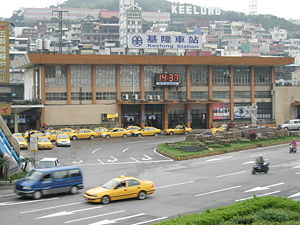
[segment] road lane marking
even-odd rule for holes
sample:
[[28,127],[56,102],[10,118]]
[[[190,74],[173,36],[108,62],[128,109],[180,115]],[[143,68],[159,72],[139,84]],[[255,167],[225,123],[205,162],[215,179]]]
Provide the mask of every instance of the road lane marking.
[[56,200],[60,198],[52,198],[50,199],[44,199],[38,200],[34,200],[19,202],[4,202],[0,203],[0,206],[5,206],[16,205],[23,204],[34,203],[43,201],[47,201]]
[[94,150],[93,149],[92,154],[93,154],[98,151],[102,149],[103,148],[98,148]]
[[132,144],[142,142],[146,142],[148,140],[138,140],[140,141],[135,141],[125,142],[125,144]]
[[125,148],[127,149],[122,150],[122,152],[126,152],[129,148]]
[[144,221],[139,223],[133,224],[131,225],[139,225],[152,222],[161,220],[169,218],[167,217],[160,217],[162,218],[151,219],[153,220]]
[[273,187],[285,184],[286,183],[280,182],[282,183],[279,183],[271,185],[261,187],[259,186],[248,190],[244,191],[245,193],[249,192],[253,192],[258,191],[267,190],[271,188],[272,187]]
[[64,222],[65,223],[71,223],[80,221],[94,218],[99,217],[110,215],[120,213],[125,212],[125,210],[121,210],[119,211],[111,212],[98,215],[86,217],[74,220],[72,220]]
[[136,159],[132,157],[129,157],[136,162],[141,162]]
[[[272,192],[259,195],[256,195],[256,197],[261,197],[270,195],[275,194],[281,192],[279,189],[278,191],[276,191]],[[254,198],[254,196],[250,196],[252,197],[242,198],[244,199],[240,199],[234,200],[237,202],[246,200]]]
[[73,156],[76,158],[77,158],[78,161],[73,161],[74,164],[82,163],[84,161],[82,160],[77,156]]
[[199,194],[193,195],[197,197],[200,196],[211,194],[220,192],[234,189],[242,187],[241,185],[237,185],[239,186],[235,186],[227,188],[217,190],[209,192]]
[[230,176],[238,174],[244,173],[247,171],[240,171],[238,172],[227,174],[216,176],[218,178]]
[[141,159],[144,160],[149,160],[153,159],[149,156],[144,154],[143,156],[145,156]]
[[113,159],[109,159],[106,161],[110,162],[114,162],[118,161],[118,159],[112,156],[110,157]]
[[292,168],[300,168],[300,165],[296,166]]
[[51,207],[43,208],[32,210],[20,212],[20,214],[22,214],[34,212],[46,210],[51,209],[63,207],[73,205],[80,204],[83,202],[76,202],[74,203],[73,203],[62,205],[55,206]]
[[5,195],[1,195],[0,197],[7,197],[17,195],[15,194],[9,194]]
[[159,189],[163,188],[176,186],[181,185],[192,183],[195,181],[189,181],[187,182],[178,183],[174,184],[166,185],[158,187],[155,188],[157,189]]
[[89,224],[90,225],[98,225],[111,224],[116,223],[118,221],[128,219],[135,217],[142,216],[146,214],[144,213],[139,213],[141,214],[137,214],[129,216],[119,218],[111,220],[104,220]]
[[62,211],[57,213],[51,214],[45,216],[34,218],[36,219],[40,219],[54,217],[62,216],[71,215],[75,213],[83,211],[92,210],[104,207],[102,206],[97,206],[99,207],[94,207],[81,209],[77,210],[69,211]]
[[225,159],[231,158],[234,156],[228,156],[224,157],[220,157],[206,160],[204,161],[208,162],[213,161],[217,161]]
[[245,165],[246,164],[252,164],[256,162],[254,161],[249,161],[247,162],[241,163]]
[[295,173],[298,175],[300,174],[300,172]]
[[153,149],[154,153],[156,153],[158,155],[163,157],[169,160],[170,161],[174,161],[174,160],[167,157],[157,152],[157,148],[155,148]]
[[297,193],[292,195],[287,198],[290,198],[299,197],[300,196],[300,192]]
[[[104,164],[104,162],[103,162],[99,159],[96,160],[99,161],[103,166]],[[97,163],[97,165],[98,165],[98,164]]]
[[[121,162],[117,162],[107,163],[103,162],[99,159],[96,159],[102,164],[100,165],[114,165],[131,164],[138,164],[155,163],[166,162],[175,161],[173,160],[156,160],[142,161],[138,161],[138,160],[133,158],[132,160],[136,160],[137,161]],[[80,166],[98,166],[101,164],[94,163],[89,163],[91,164],[86,163],[84,164],[80,164]]]

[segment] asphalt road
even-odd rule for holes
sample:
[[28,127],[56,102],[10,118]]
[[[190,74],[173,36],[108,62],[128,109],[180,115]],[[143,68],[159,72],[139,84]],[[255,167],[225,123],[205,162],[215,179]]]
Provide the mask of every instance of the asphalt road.
[[[0,210],[1,224],[26,225],[43,224],[47,225],[58,224],[91,224],[95,225],[106,224],[151,224],[183,214],[198,212],[203,210],[231,204],[251,198],[255,195],[260,196],[273,195],[286,197],[296,200],[300,200],[299,180],[300,176],[300,153],[288,154],[288,144],[272,147],[268,147],[185,161],[174,161],[156,153],[155,148],[158,143],[171,142],[184,140],[184,136],[161,136],[153,137],[110,139],[81,140],[72,142],[71,148],[61,147],[50,150],[43,150],[37,153],[37,158],[50,157],[58,157],[64,165],[78,165],[82,168],[84,175],[85,190],[102,184],[111,178],[122,175],[127,175],[154,181],[157,191],[143,201],[134,199],[111,202],[107,205],[86,203],[82,197],[82,192],[75,195],[59,195],[45,197],[39,200],[25,199],[14,194],[12,190],[0,190]],[[270,162],[270,171],[266,174],[251,175],[251,169],[257,156],[263,155],[267,162]]]

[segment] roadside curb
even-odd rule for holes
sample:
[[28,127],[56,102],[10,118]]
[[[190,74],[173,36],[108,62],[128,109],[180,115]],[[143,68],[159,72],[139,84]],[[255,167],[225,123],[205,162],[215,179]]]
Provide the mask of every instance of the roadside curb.
[[253,144],[253,145],[242,148],[226,150],[211,152],[200,154],[193,155],[191,156],[175,157],[165,152],[160,150],[158,146],[157,148],[157,152],[164,156],[174,160],[176,161],[180,161],[192,159],[207,157],[211,156],[224,154],[228,153],[241,151],[254,149],[264,147],[275,146],[289,143],[289,141],[287,142],[283,141],[285,142],[280,142],[272,144]]

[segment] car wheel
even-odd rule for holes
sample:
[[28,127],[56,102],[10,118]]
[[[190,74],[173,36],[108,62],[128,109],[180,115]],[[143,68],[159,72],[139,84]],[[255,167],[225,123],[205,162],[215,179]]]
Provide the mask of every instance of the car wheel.
[[144,200],[147,196],[146,192],[144,191],[140,191],[138,194],[138,199],[140,200]]
[[93,140],[94,138],[93,134],[91,137],[90,135],[90,140]]
[[141,137],[142,137],[142,134],[140,133],[136,136]]
[[169,134],[170,135],[174,135],[174,132],[171,131]]
[[74,137],[73,135],[72,140],[77,140],[78,139],[75,135]]
[[110,201],[110,197],[106,195],[107,196],[103,196],[102,199],[101,203],[104,204],[108,204]]
[[41,198],[42,196],[42,195],[41,191],[35,191],[33,195],[33,199],[35,199],[36,200]]
[[125,134],[124,133],[123,138],[126,138],[127,136],[127,134]]
[[289,130],[288,127],[283,128],[286,130]]
[[110,135],[106,135],[105,138],[110,138]]
[[72,186],[70,190],[70,194],[74,195],[74,194],[78,193],[78,187],[76,186]]
[[155,133],[154,136],[158,136],[158,133]]

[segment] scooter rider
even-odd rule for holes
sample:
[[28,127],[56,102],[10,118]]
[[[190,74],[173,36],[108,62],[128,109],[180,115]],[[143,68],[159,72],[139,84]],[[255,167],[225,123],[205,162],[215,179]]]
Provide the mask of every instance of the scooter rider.
[[293,151],[295,151],[297,148],[297,143],[295,139],[293,139],[290,143],[290,145]]
[[260,167],[258,168],[262,168],[264,164],[264,161],[263,156],[258,156],[260,157],[256,158],[256,165]]

